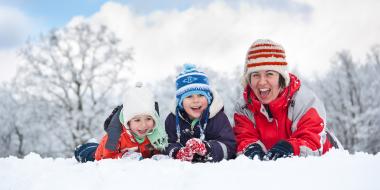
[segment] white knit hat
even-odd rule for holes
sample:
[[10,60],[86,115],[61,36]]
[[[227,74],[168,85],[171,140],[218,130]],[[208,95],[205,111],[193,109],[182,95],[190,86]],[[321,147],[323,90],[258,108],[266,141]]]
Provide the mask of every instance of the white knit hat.
[[156,112],[155,109],[155,101],[153,93],[147,88],[143,87],[141,83],[137,83],[136,86],[128,90],[124,97],[123,104],[123,110],[122,110],[124,121],[124,126],[128,126],[127,124],[131,119],[137,115],[141,115],[142,114],[152,116],[156,123],[157,123],[156,118],[154,117]]
[[254,42],[249,49],[247,53],[243,79],[243,86],[245,87],[249,81],[250,73],[263,70],[272,70],[278,72],[285,80],[285,85],[288,86],[290,81],[290,77],[289,76],[284,48],[279,44],[272,41],[268,39],[259,39]]

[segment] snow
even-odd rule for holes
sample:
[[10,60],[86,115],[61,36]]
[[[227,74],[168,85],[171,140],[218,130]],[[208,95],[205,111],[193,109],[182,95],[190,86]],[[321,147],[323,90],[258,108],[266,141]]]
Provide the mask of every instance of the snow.
[[193,164],[170,159],[160,160],[154,160],[146,159],[141,161],[127,160],[103,160],[95,162],[79,163],[73,158],[41,158],[38,154],[32,153],[21,159],[14,157],[0,158],[0,190],[11,190],[42,190],[79,189],[83,190],[120,189],[134,189],[138,190],[151,189],[181,190],[192,189],[263,189],[267,190],[276,189],[300,189],[304,190],[315,189],[342,189],[346,190],[371,189],[376,190],[380,189],[380,183],[375,178],[380,170],[380,154],[374,155],[363,153],[350,154],[346,151],[340,150],[333,150],[321,157],[300,157],[280,159],[276,161],[268,161],[250,160],[243,156],[233,160],[216,163],[201,163]]

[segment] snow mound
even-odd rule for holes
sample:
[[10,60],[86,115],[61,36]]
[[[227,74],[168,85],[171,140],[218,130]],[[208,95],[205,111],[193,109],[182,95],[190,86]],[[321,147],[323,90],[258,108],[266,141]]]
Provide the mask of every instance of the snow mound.
[[39,154],[31,153],[22,160],[15,157],[0,158],[0,190],[6,190],[42,190],[79,189],[83,190],[122,189],[134,189],[138,190],[151,189],[179,190],[210,189],[243,189],[262,190],[298,189],[307,190],[314,189],[318,190],[337,189],[351,190],[366,189],[380,190],[380,183],[376,181],[380,167],[380,154],[374,155],[363,153],[350,154],[346,151],[338,150],[333,150],[321,157],[301,157],[280,159],[276,161],[268,161],[250,160],[243,156],[233,160],[216,163],[202,163],[194,164],[168,159],[158,161],[147,159],[141,161],[127,160],[105,160],[80,164],[73,158],[41,158]]

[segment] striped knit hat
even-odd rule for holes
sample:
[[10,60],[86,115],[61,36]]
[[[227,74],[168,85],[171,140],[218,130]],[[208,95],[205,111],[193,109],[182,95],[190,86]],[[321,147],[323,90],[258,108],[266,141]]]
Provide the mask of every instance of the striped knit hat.
[[286,86],[288,86],[290,79],[288,72],[287,63],[285,59],[285,52],[283,48],[280,44],[274,42],[268,39],[259,39],[254,42],[249,49],[247,53],[245,66],[244,71],[244,77],[243,82],[244,88],[250,80],[250,73],[263,70],[272,70],[277,72],[282,75],[285,80]]
[[200,94],[206,97],[209,105],[211,102],[212,96],[211,98],[210,88],[207,75],[204,73],[196,70],[196,66],[192,64],[185,64],[183,68],[183,71],[177,76],[176,81],[176,94],[177,106],[182,109],[183,108],[182,103],[184,99],[185,98],[191,95],[196,94]]

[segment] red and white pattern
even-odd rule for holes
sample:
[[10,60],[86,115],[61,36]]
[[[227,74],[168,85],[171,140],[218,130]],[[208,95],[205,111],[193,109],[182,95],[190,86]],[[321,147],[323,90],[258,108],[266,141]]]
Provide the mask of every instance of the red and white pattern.
[[188,147],[183,147],[177,152],[176,157],[176,159],[178,159],[182,161],[192,161],[193,159],[193,155],[194,155],[190,148]]
[[181,148],[176,155],[176,159],[179,159],[183,161],[192,161],[195,153],[201,156],[205,156],[207,152],[206,146],[203,142],[203,141],[197,138],[192,138],[186,142],[186,146]]
[[246,60],[244,77],[246,81],[243,81],[243,85],[245,86],[248,80],[251,73],[263,70],[271,70],[276,71],[282,75],[285,79],[286,86],[288,85],[290,80],[289,75],[287,71],[287,64],[285,52],[284,48],[279,44],[267,39],[259,39],[252,44],[247,53]]
[[189,140],[186,143],[186,147],[187,147],[195,154],[202,155],[200,156],[205,156],[207,152],[206,146],[205,145],[202,140],[201,140],[197,138],[193,138]]

